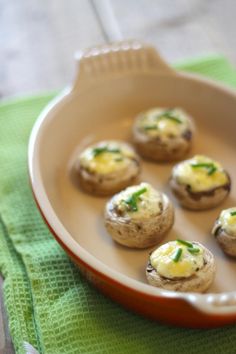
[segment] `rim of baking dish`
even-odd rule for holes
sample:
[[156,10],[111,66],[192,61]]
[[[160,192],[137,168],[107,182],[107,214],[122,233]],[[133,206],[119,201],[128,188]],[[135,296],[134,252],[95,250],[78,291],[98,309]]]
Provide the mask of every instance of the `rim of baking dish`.
[[[75,258],[79,260],[88,268],[101,276],[106,278],[107,281],[116,285],[138,293],[141,295],[151,297],[155,300],[159,297],[164,297],[170,299],[178,299],[186,301],[199,310],[205,313],[219,315],[236,314],[236,291],[217,293],[197,294],[199,293],[185,293],[160,289],[136,280],[110,268],[105,264],[92,255],[76,242],[60,221],[50,203],[43,185],[37,157],[39,138],[42,132],[42,128],[51,110],[57,108],[66,102],[70,95],[73,95],[73,88],[69,87],[64,90],[45,107],[39,116],[34,125],[30,136],[28,148],[28,169],[31,186],[36,203],[43,217],[54,236],[61,245]],[[197,81],[203,84],[212,86],[232,96],[236,100],[236,91],[226,86],[209,79],[193,74],[178,72],[178,76],[184,77],[186,79]],[[170,76],[165,74],[162,76]]]

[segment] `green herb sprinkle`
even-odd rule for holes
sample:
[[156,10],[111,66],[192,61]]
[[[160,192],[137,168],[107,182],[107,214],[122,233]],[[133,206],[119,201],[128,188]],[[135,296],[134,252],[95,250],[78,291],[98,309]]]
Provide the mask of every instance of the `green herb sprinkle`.
[[131,211],[137,211],[138,209],[137,203],[139,199],[140,195],[141,195],[147,191],[147,188],[145,187],[141,189],[136,192],[134,192],[131,196],[130,195],[127,199],[123,200],[129,207]]
[[174,254],[172,258],[175,263],[177,263],[180,259],[183,251],[182,248],[178,248]]

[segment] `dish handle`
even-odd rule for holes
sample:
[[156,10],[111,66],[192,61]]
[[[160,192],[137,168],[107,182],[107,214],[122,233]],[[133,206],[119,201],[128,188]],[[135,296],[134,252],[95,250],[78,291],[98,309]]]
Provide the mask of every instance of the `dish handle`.
[[138,41],[122,41],[93,47],[82,52],[76,53],[76,59],[78,63],[78,73],[73,88],[76,92],[78,90],[80,91],[106,80],[110,78],[124,76],[132,74],[161,74],[176,75],[176,72],[164,61],[153,47]]
[[189,294],[188,299],[191,304],[192,305],[200,311],[205,313],[217,315],[228,315],[230,314],[235,315],[236,313],[236,293],[234,292],[229,292],[231,293],[213,294],[209,294],[201,295],[201,296],[193,294]]

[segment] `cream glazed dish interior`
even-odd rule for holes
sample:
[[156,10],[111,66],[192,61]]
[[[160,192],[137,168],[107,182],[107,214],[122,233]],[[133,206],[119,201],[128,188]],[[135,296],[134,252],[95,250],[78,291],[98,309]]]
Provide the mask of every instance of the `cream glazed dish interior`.
[[[209,80],[197,76],[175,71],[166,64],[152,47],[135,41],[128,41],[90,49],[79,55],[77,59],[79,69],[74,85],[66,89],[44,109],[35,124],[30,137],[28,158],[30,181],[36,202],[47,224],[59,243],[78,265],[88,279],[106,294],[127,307],[149,317],[178,325],[198,327],[208,326],[212,327],[236,322],[236,258],[227,256],[222,250],[211,232],[214,224],[222,210],[236,206],[236,173],[235,162],[236,148],[235,131],[236,93],[232,90]],[[109,140],[124,141],[132,146],[132,127],[136,118],[140,113],[156,107],[179,107],[193,118],[196,129],[193,146],[182,160],[190,158],[195,155],[206,155],[222,163],[230,176],[232,184],[230,193],[221,204],[212,209],[197,211],[182,208],[168,186],[171,172],[177,162],[160,163],[142,159],[139,180],[151,184],[154,188],[167,195],[175,210],[175,221],[173,226],[160,243],[155,246],[145,249],[128,248],[118,244],[109,235],[104,224],[104,208],[111,196],[101,197],[86,193],[80,188],[76,166],[80,153],[87,147],[100,141]],[[148,284],[145,273],[149,254],[160,245],[179,238],[193,242],[198,242],[211,251],[215,258],[216,270],[214,281],[205,294],[187,293],[161,289]]]

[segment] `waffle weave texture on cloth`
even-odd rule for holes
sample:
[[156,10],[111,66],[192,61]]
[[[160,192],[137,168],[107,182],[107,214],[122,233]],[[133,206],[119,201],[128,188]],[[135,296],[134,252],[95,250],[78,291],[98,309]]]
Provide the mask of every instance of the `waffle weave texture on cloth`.
[[[177,328],[151,321],[130,312],[105,297],[87,283],[78,270],[52,236],[42,220],[32,196],[27,173],[27,145],[31,129],[39,113],[54,96],[50,93],[33,97],[2,102],[0,106],[0,211],[1,218],[0,227],[0,268],[4,278],[4,299],[9,321],[9,327],[16,353],[24,354],[23,341],[29,342],[42,354],[80,354],[113,353],[117,354],[194,353],[236,353],[236,327],[233,325],[218,329],[198,330]],[[236,72],[222,56],[212,56],[204,59],[195,59],[177,66],[177,68],[197,73],[222,81],[227,84],[236,87]]]

